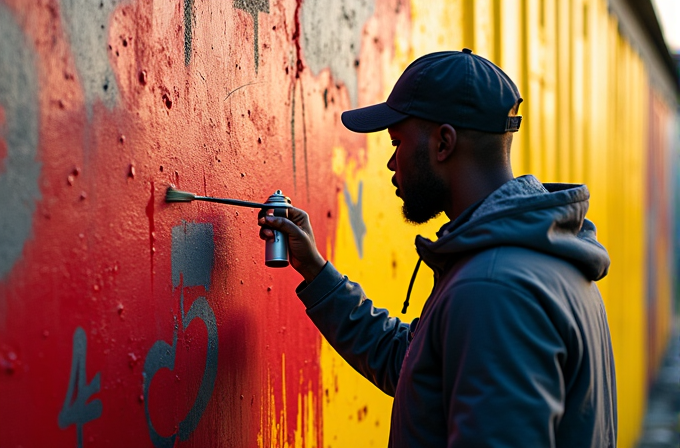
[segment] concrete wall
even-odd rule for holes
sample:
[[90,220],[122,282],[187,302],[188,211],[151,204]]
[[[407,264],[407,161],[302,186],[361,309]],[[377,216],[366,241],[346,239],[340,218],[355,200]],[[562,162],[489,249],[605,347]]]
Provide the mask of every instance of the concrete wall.
[[[364,288],[377,303],[399,313],[416,259],[412,241],[417,233],[432,237],[442,220],[418,228],[403,223],[385,165],[393,149],[386,134],[356,135],[345,130],[338,119],[343,110],[384,100],[407,63],[427,52],[466,46],[502,65],[521,87],[525,123],[514,144],[515,175],[533,172],[545,181],[588,182],[593,194],[591,213],[613,258],[611,276],[601,284],[610,318],[618,368],[622,448],[633,445],[640,424],[649,369],[646,345],[662,350],[670,326],[662,308],[671,299],[655,297],[654,319],[648,318],[649,278],[645,260],[666,260],[646,223],[651,220],[668,229],[665,189],[654,197],[651,176],[664,176],[665,140],[650,136],[650,117],[660,114],[675,127],[674,106],[649,80],[649,64],[620,31],[604,0],[445,0],[429,2],[398,0],[202,0],[0,0],[0,413],[0,447],[66,446],[292,446],[305,447],[386,446],[391,402],[337,356],[309,322],[293,291],[301,278],[290,269],[266,269],[254,211],[209,203],[166,204],[163,199],[168,185],[206,195],[262,200],[279,188],[310,213],[321,252]],[[407,321],[418,315],[432,285],[428,273],[417,278]],[[647,171],[648,145],[654,145],[654,165]],[[656,275],[663,295],[669,275]]]
[[[175,440],[195,446],[254,446],[265,440],[282,447],[304,437],[306,446],[322,445],[322,386],[319,359],[321,339],[292,293],[300,278],[290,270],[273,270],[263,266],[264,245],[257,236],[256,211],[211,204],[165,204],[164,193],[169,184],[202,194],[262,200],[279,187],[313,215],[322,250],[333,246],[337,217],[337,192],[344,184],[331,173],[332,146],[340,142],[338,113],[351,105],[350,83],[356,103],[358,40],[369,10],[359,3],[346,5],[347,14],[361,13],[352,25],[355,47],[333,50],[339,61],[332,78],[328,52],[302,61],[304,18],[319,7],[293,2],[63,1],[0,2],[0,113],[2,129],[0,223],[0,409],[1,446],[173,446]],[[347,38],[347,25],[334,19],[327,27],[329,44]],[[358,139],[345,136],[347,147]]]

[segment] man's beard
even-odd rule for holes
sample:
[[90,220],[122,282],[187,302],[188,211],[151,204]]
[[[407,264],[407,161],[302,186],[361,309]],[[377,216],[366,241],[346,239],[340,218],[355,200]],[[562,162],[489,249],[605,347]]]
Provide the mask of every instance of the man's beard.
[[448,195],[448,190],[443,180],[437,177],[430,165],[427,145],[423,142],[416,150],[414,165],[416,173],[414,177],[405,181],[400,187],[400,191],[403,202],[402,211],[405,220],[411,223],[418,224],[422,224],[439,215],[444,209],[444,203]]

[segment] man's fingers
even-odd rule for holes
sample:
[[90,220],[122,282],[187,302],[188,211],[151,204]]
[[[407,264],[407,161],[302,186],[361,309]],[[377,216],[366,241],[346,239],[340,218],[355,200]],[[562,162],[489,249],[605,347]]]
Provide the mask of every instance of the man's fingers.
[[264,216],[264,222],[261,224],[264,226],[281,231],[286,234],[296,236],[300,236],[304,233],[302,229],[297,225],[288,219],[286,218],[271,216]]
[[273,237],[272,229],[280,231],[288,235],[293,238],[300,239],[311,239],[313,242],[313,235],[309,220],[308,214],[303,210],[295,208],[291,208],[287,210],[288,212],[288,217],[280,217],[268,214],[263,209],[258,216],[258,225],[261,226],[260,238],[265,240]]
[[259,232],[259,236],[262,240],[266,240],[274,238],[274,234],[272,230],[271,229],[266,227],[262,227]]
[[300,225],[308,222],[308,214],[303,210],[294,207],[289,209],[288,210],[288,219]]

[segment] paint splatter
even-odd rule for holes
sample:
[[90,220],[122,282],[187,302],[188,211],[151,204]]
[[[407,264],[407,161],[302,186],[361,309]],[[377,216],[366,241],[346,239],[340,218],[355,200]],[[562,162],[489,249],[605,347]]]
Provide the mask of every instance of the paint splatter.
[[352,106],[356,106],[358,101],[358,85],[356,63],[359,59],[363,27],[368,19],[373,15],[374,7],[374,0],[342,0],[331,2],[323,0],[307,0],[303,3],[302,14],[302,25],[303,29],[305,61],[315,75],[328,66],[335,79],[343,82],[348,90]]
[[259,66],[259,12],[269,13],[269,0],[234,0],[233,7],[247,12],[253,17],[254,31],[254,51],[255,71],[258,72]]
[[358,193],[356,203],[352,199],[346,183],[344,187],[344,196],[347,206],[349,214],[350,222],[353,233],[355,244],[360,258],[363,258],[363,241],[366,234],[366,226],[363,217],[363,210],[362,205],[363,199],[363,182],[360,180],[358,187]]
[[[4,159],[4,171],[0,173],[0,211],[0,259],[0,280],[4,279],[21,256],[24,245],[31,233],[33,216],[37,202],[41,197],[39,182],[41,166],[37,159],[39,127],[38,85],[34,50],[26,40],[21,29],[6,6],[0,4],[0,52],[3,56],[3,62],[0,66],[0,106],[4,111],[4,125],[0,130],[0,138],[4,139],[7,153]],[[3,307],[0,302],[0,315]]]

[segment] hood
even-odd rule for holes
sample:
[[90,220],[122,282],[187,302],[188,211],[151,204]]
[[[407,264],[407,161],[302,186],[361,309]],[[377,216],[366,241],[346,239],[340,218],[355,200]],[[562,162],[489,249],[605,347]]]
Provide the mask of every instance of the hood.
[[476,208],[472,207],[457,219],[443,226],[438,233],[438,240],[432,241],[419,235],[416,239],[416,247],[420,256],[433,269],[444,272],[452,257],[499,246],[519,246],[549,254],[566,260],[576,266],[591,280],[599,280],[607,274],[610,262],[607,250],[596,240],[596,230],[594,224],[585,218],[589,203],[589,191],[585,185],[562,184],[542,184],[534,177],[529,175],[516,178],[506,183],[487,197]]

